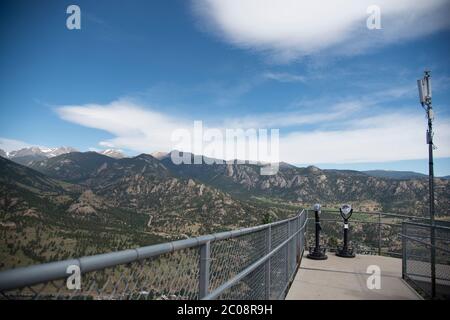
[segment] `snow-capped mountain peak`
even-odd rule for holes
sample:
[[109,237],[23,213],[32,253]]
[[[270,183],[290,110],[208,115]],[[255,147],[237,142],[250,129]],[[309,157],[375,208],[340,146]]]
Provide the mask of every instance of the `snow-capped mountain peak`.
[[59,155],[74,152],[75,152],[79,151],[74,148],[66,146],[61,146],[63,147],[55,148],[41,148],[41,152],[42,151],[49,157],[54,157]]
[[113,149],[105,149],[107,150],[98,151],[98,153],[103,155],[108,156],[112,158],[120,159],[125,157],[121,150]]
[[12,151],[8,153],[8,157],[11,158],[25,157],[34,156],[42,156],[48,158],[54,157],[59,155],[77,151],[77,150],[71,147],[64,147],[66,146],[55,148],[42,147],[36,146],[31,146],[33,147],[23,148],[19,150]]
[[[43,160],[64,154],[72,152],[76,152],[77,150],[71,147],[64,146],[55,148],[44,147],[40,146],[33,146],[27,147],[21,149],[8,152],[5,152],[5,156],[11,160],[20,164],[28,166],[32,164],[35,161],[39,161]],[[4,156],[2,152],[0,155]]]
[[164,159],[170,156],[171,155],[167,152],[160,152],[159,151],[151,153],[151,157],[152,156],[157,159],[160,160]]
[[[7,158],[16,162],[27,166],[31,165],[35,161],[39,161],[54,157],[73,152],[78,152],[75,148],[68,146],[63,146],[54,148],[42,146],[30,146],[17,150],[6,152],[4,150],[0,150],[0,156]],[[105,150],[97,151],[97,153],[117,159],[124,158],[125,156],[121,150],[113,149],[107,149]]]

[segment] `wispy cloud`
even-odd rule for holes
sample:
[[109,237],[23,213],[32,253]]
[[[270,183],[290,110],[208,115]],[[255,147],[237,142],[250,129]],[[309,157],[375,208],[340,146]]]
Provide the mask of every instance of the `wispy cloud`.
[[281,82],[303,82],[307,81],[305,76],[288,73],[283,72],[279,73],[273,72],[265,72],[263,76],[264,78]]
[[[232,118],[214,123],[215,127],[223,131],[228,128],[256,129],[263,128],[280,128],[280,159],[293,163],[331,163],[378,162],[399,160],[420,159],[426,157],[426,147],[423,140],[425,124],[422,113],[409,114],[389,113],[380,115],[352,116],[366,106],[362,102],[348,101],[337,104],[329,108],[328,112],[312,112],[301,114],[296,112],[267,114],[254,117]],[[103,147],[133,150],[139,152],[167,151],[173,149],[174,145],[170,135],[177,129],[192,130],[194,120],[202,119],[179,119],[171,115],[155,111],[148,107],[122,99],[105,105],[93,104],[74,106],[62,106],[56,110],[62,119],[88,127],[100,129],[110,133],[114,138],[98,142]],[[436,152],[436,157],[450,157],[450,119],[439,119],[436,123],[436,144],[440,147]],[[292,130],[282,131],[289,126],[293,126]],[[205,130],[212,123],[205,123]]]
[[[424,137],[424,129],[426,125],[421,115],[408,115],[398,114],[383,115],[346,122],[348,129],[329,131],[294,132],[284,137],[280,143],[280,158],[291,163],[347,163],[382,162],[402,160],[422,159],[427,157],[427,148]],[[450,119],[446,118],[436,122],[435,144],[439,147],[435,152],[436,157],[450,157]]]
[[310,112],[311,108],[306,112],[293,111],[287,112],[275,112],[252,115],[236,118],[229,118],[224,120],[224,126],[228,127],[249,128],[279,128],[298,127],[304,125],[318,125],[325,124],[350,117],[355,112],[362,109],[365,105],[362,101],[353,100],[337,103],[326,108],[326,111],[318,112]]
[[102,147],[117,148],[122,148],[142,152],[149,152],[162,150],[166,150],[171,144],[170,135],[175,129],[189,127],[191,124],[186,121],[176,119],[168,115],[147,108],[125,99],[121,99],[105,105],[91,104],[77,106],[73,105],[64,106],[57,108],[57,112],[61,118],[67,121],[91,128],[101,129],[115,136],[113,139],[98,142]]
[[18,140],[11,139],[0,137],[0,149],[5,150],[3,151],[9,152],[20,149],[30,147],[31,145],[25,142]]
[[[278,62],[287,62],[300,57],[316,53],[351,55],[396,42],[423,36],[449,26],[448,13],[450,3],[446,0],[430,0],[426,1],[408,0],[379,0],[375,3],[371,0],[340,1],[334,0],[310,1],[280,0],[194,0],[191,7],[200,21],[199,25],[207,32],[211,32],[225,41],[241,48],[267,53]],[[367,8],[375,4],[381,8],[382,30],[370,30],[366,28]]]

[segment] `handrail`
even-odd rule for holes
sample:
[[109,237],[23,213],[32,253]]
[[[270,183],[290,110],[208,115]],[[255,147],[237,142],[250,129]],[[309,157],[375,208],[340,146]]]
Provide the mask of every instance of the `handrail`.
[[[400,214],[396,213],[392,213],[376,211],[353,211],[353,214],[358,214],[360,213],[365,214],[378,215],[382,215],[396,217],[412,219],[424,220],[428,220],[428,218],[421,217],[408,215]],[[339,210],[334,209],[330,209],[322,208],[322,212],[339,213]]]
[[408,239],[422,244],[429,247],[433,247],[438,250],[448,253],[450,253],[450,250],[443,248],[439,246],[433,245],[432,244],[418,239],[414,237],[409,236],[404,234],[400,234],[400,236],[401,236]]
[[[391,223],[374,221],[370,221],[358,220],[354,219],[356,220],[351,220],[352,223],[360,223],[375,224],[380,225],[378,224],[393,226],[400,226],[403,224],[399,223]],[[323,222],[341,222],[344,220],[340,219],[333,219],[321,218],[320,221]]]
[[441,229],[446,231],[450,231],[450,227],[448,227],[436,224],[433,226],[429,224],[425,224],[414,222],[408,221],[403,223],[405,223],[405,224],[417,226],[430,228],[432,227],[436,229]]

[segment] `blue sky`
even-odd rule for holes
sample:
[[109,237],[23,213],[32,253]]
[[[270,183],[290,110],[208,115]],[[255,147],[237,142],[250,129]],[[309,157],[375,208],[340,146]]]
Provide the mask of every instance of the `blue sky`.
[[[433,103],[436,115],[436,175],[450,175],[450,35],[448,19],[449,3],[441,0],[423,1],[403,0],[395,4],[380,0],[382,30],[367,30],[367,1],[356,1],[349,7],[334,7],[336,2],[324,1],[317,6],[301,1],[291,9],[288,1],[266,1],[266,7],[257,1],[110,1],[95,1],[2,1],[0,15],[0,149],[29,145],[51,146],[70,145],[80,150],[118,148],[131,155],[142,152],[169,151],[168,137],[174,128],[192,126],[193,120],[201,120],[209,127],[276,128],[280,129],[280,159],[291,163],[316,165],[329,168],[412,170],[422,172],[427,170],[424,114],[418,103],[416,81],[428,67],[433,77]],[[76,3],[81,9],[81,30],[67,30],[66,25],[66,7]]]

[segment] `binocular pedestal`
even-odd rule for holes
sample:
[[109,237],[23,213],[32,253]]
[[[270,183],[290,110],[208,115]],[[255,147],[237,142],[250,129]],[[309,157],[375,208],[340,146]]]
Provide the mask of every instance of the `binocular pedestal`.
[[349,248],[348,245],[348,220],[344,220],[344,242],[343,246],[338,248],[336,254],[337,256],[347,258],[354,258],[355,256],[353,249]]
[[326,249],[324,248],[319,248],[315,247],[314,250],[307,255],[307,258],[315,260],[325,260],[329,257],[325,254]]
[[321,248],[320,245],[320,232],[321,228],[320,224],[319,215],[318,211],[315,211],[315,246],[313,250],[310,249],[310,251],[308,255],[307,254],[307,258],[315,260],[325,260],[329,257],[325,254],[326,248]]

